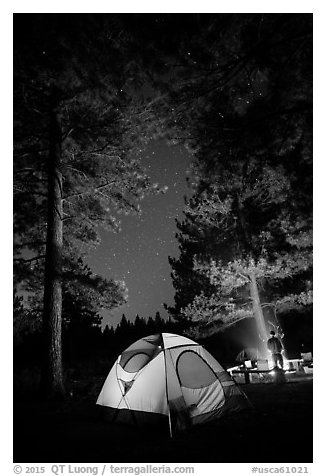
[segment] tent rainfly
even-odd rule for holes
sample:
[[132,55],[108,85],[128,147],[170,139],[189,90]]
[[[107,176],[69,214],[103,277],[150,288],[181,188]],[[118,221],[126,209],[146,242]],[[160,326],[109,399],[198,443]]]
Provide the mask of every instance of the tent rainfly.
[[170,435],[179,430],[217,418],[227,413],[238,411],[250,407],[247,398],[227,372],[223,368],[202,346],[188,338],[173,334],[163,333],[146,337],[137,341],[125,350],[116,360],[106,380],[98,397],[97,404],[102,406],[107,419],[112,422],[130,423],[142,426],[155,423],[169,425]]

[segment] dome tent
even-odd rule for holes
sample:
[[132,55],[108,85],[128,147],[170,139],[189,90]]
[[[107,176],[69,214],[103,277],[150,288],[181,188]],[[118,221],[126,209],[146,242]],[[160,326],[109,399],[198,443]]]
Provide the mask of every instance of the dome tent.
[[114,364],[103,386],[96,403],[102,406],[109,421],[131,423],[141,426],[159,422],[169,426],[171,437],[173,432],[217,418],[227,413],[241,410],[249,406],[247,398],[230,376],[223,368],[202,346],[188,338],[173,334],[163,333],[146,337],[137,341],[121,353]]

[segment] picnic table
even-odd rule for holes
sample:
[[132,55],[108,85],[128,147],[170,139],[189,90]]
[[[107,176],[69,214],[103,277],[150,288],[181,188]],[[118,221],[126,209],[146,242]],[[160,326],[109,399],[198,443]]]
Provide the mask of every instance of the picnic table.
[[234,370],[230,373],[235,374],[244,374],[245,382],[246,384],[250,384],[251,383],[250,378],[250,374],[263,374],[268,374],[272,372],[274,370],[268,370],[250,369],[246,368],[244,369]]

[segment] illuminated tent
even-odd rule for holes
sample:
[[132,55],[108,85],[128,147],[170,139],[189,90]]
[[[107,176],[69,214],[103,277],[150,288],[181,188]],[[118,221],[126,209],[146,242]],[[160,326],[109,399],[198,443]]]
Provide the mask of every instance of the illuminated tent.
[[97,404],[101,405],[108,420],[112,422],[130,423],[142,426],[155,423],[162,423],[169,427],[171,436],[174,431],[186,429],[191,426],[211,420],[230,412],[238,411],[249,406],[247,398],[229,375],[222,367],[202,346],[187,338],[174,334],[164,333],[154,335],[140,339],[125,350],[116,360],[104,384],[97,400]]

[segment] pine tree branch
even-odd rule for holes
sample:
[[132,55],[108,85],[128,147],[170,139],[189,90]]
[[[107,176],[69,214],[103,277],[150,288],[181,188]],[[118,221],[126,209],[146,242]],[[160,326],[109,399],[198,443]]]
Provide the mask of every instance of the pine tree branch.
[[13,190],[14,194],[15,195],[24,194],[28,195],[39,196],[46,198],[47,198],[47,194],[45,193],[33,191],[29,191],[20,189],[16,187],[15,186]]
[[23,258],[14,258],[14,260],[12,261],[19,263],[30,263],[34,261],[39,261],[37,260],[45,259],[46,257],[45,255],[41,255],[39,256],[27,259]]
[[81,197],[89,195],[93,193],[116,183],[116,181],[111,181],[104,184],[102,185],[94,188],[90,190],[69,195],[63,198],[63,201],[67,201],[68,199],[77,197]]
[[16,244],[14,245],[15,249],[20,249],[25,248],[36,245],[42,245],[40,246],[46,245],[46,243],[45,241],[41,241],[35,240],[37,241],[25,242],[27,243]]

